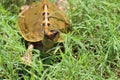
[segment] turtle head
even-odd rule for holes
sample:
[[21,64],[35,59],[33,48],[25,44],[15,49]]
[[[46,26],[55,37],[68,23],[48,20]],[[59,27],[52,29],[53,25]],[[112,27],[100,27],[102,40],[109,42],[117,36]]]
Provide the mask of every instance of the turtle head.
[[51,40],[52,41],[56,42],[60,36],[60,32],[56,30],[51,30],[48,32],[44,32],[44,38],[47,39]]
[[42,42],[45,49],[47,50],[54,46],[54,45],[58,40],[60,36],[60,32],[56,30],[50,30],[50,31],[46,33],[45,31],[44,33],[44,37]]

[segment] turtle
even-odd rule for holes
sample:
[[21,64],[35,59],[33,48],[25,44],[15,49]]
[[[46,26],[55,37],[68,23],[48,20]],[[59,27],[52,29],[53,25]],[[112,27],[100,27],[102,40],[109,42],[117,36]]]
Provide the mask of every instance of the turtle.
[[23,61],[27,63],[31,63],[32,51],[35,46],[31,43],[41,42],[40,48],[44,51],[48,50],[53,47],[55,43],[63,41],[62,37],[61,36],[62,33],[66,33],[68,31],[70,23],[69,19],[66,15],[65,12],[61,11],[58,7],[59,6],[57,6],[51,2],[47,2],[47,0],[42,0],[41,2],[37,2],[31,5],[25,5],[21,7],[21,12],[19,14],[18,19],[18,23],[19,31],[23,38],[28,42],[30,42],[29,46],[28,47],[28,52],[24,54],[24,56],[22,58]]

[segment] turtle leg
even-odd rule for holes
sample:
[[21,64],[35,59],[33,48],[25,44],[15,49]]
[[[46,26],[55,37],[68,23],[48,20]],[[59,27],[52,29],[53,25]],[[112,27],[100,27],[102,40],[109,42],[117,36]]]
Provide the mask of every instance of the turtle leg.
[[24,55],[25,56],[21,57],[22,61],[26,63],[27,64],[31,64],[32,60],[32,52],[34,47],[33,44],[29,44],[27,51]]

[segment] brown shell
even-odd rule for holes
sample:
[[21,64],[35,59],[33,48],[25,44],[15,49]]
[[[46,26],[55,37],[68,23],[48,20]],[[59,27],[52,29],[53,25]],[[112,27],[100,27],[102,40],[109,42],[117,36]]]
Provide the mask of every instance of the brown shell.
[[[43,14],[43,6],[42,2],[37,2],[39,3],[36,3],[20,13],[19,15],[18,22],[20,32],[24,39],[31,42],[35,42],[43,40],[44,36],[44,27],[42,25],[43,17],[42,12]],[[69,24],[69,20],[66,16],[64,12],[60,11],[60,9],[54,4],[49,2],[47,3],[49,12],[50,16],[49,14],[50,27],[50,30],[59,30],[61,32],[65,32],[67,29]]]

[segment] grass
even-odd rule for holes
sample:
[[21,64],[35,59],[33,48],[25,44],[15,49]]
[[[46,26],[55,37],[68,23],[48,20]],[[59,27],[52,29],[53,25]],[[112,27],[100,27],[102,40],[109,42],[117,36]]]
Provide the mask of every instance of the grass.
[[[21,35],[19,34],[17,21],[18,15],[18,9],[21,5],[14,5],[17,6],[13,9],[7,8],[3,5],[1,0],[0,9],[0,80],[6,79],[11,80],[23,80],[21,79],[28,80],[119,80],[120,78],[120,1],[118,0],[113,0],[115,1],[109,0],[68,0],[69,4],[70,4],[70,8],[67,13],[67,14],[70,18],[72,31],[71,34],[66,34],[65,41],[63,44],[65,49],[63,52],[57,45],[55,48],[54,54],[51,53],[51,55],[46,57],[42,57],[42,53],[37,50],[34,50],[35,54],[34,53],[32,65],[27,65],[23,63],[20,59],[21,56],[26,52],[25,43],[21,41]],[[61,55],[56,55],[56,53],[58,53]]]

